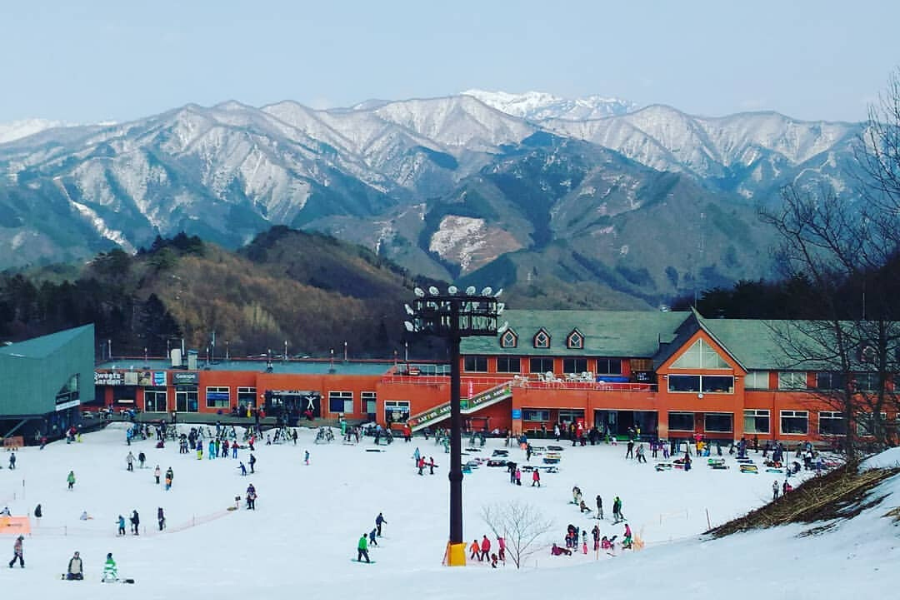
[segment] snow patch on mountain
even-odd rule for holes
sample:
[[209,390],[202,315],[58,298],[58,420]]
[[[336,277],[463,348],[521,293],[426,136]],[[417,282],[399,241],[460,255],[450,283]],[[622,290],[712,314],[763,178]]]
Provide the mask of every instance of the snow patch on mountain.
[[540,121],[548,119],[580,120],[601,118],[629,113],[639,108],[635,103],[618,98],[595,95],[571,99],[553,95],[548,93],[532,91],[519,94],[514,94],[501,91],[495,92],[471,89],[460,94],[473,97],[490,106],[505,113],[529,120]]
[[67,125],[61,121],[33,118],[14,121],[6,123],[0,123],[0,144],[9,142],[30,136],[45,130],[57,127],[63,127]]
[[109,228],[104,219],[98,216],[96,212],[89,207],[81,203],[75,201],[71,201],[72,204],[80,214],[88,220],[99,234],[117,244],[129,253],[134,253],[136,250],[132,244],[128,241],[123,232]]

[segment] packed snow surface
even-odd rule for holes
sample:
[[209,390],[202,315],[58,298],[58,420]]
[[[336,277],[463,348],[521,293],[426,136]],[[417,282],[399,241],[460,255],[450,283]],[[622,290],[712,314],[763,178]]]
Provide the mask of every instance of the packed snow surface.
[[[741,474],[726,453],[729,470],[711,470],[698,458],[692,471],[655,471],[652,457],[647,465],[624,459],[625,446],[572,447],[564,441],[560,473],[545,473],[541,489],[531,487],[528,473],[521,488],[510,484],[506,470],[481,466],[464,479],[465,539],[469,542],[491,532],[480,516],[483,506],[516,500],[535,505],[555,525],[520,571],[509,562],[496,570],[478,562],[461,569],[441,567],[448,531],[448,455],[431,440],[396,441],[381,452],[370,452],[372,437],[357,445],[314,444],[314,430],[301,428],[298,444],[256,446],[256,474],[242,478],[237,462],[248,464],[249,452],[241,449],[238,459],[197,460],[196,454],[179,454],[177,443],[158,450],[151,439],[126,446],[124,424],[117,424],[84,436],[81,443],[54,442],[42,450],[31,446],[18,452],[17,470],[9,471],[5,454],[0,472],[0,505],[8,506],[13,515],[29,515],[40,502],[44,514],[25,541],[25,569],[0,568],[0,589],[19,598],[64,598],[268,598],[279,591],[305,598],[479,599],[483,598],[646,597],[728,598],[732,600],[891,597],[898,585],[898,528],[882,515],[897,505],[900,491],[896,476],[882,484],[877,492],[888,495],[884,502],[824,534],[798,537],[805,528],[798,525],[708,541],[701,533],[770,500],[772,483],[785,476]],[[631,527],[646,543],[644,550],[556,557],[548,553],[550,542],[562,543],[567,523],[590,529],[595,523],[569,503],[573,485],[579,485],[590,507],[601,493],[608,518],[599,524],[605,535],[622,535],[623,527],[608,520],[614,496],[620,496]],[[379,510],[387,520],[379,546],[370,550],[375,565],[353,564],[358,537],[372,529]],[[99,583],[106,553],[116,556],[120,577],[135,578],[134,586]],[[116,518],[137,509],[143,520],[139,536],[116,537]],[[85,582],[60,581],[74,550],[84,558]],[[257,510],[227,510],[252,482],[258,491]],[[411,457],[416,447],[439,465],[435,475],[418,476]],[[174,486],[168,492],[154,482],[153,468],[174,469]],[[129,451],[147,453],[147,468],[127,472],[125,457]],[[490,439],[486,447],[463,458],[488,456],[504,442]],[[156,532],[157,507],[164,507],[169,529]],[[0,536],[4,556],[12,557],[13,536]],[[66,491],[66,476],[71,469],[78,478],[73,491]],[[524,452],[513,448],[509,459],[524,463]],[[303,465],[304,450],[311,451],[310,466]],[[78,520],[84,510],[92,520]]]

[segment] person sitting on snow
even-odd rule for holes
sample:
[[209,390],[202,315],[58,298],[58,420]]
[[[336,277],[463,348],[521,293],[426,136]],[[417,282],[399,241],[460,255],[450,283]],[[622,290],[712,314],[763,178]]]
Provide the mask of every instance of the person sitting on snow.
[[551,555],[555,556],[564,555],[562,554],[568,555],[572,555],[572,551],[570,549],[561,547],[554,543],[553,544],[551,550]]
[[83,580],[83,564],[79,552],[76,551],[69,562],[66,576],[66,580]]

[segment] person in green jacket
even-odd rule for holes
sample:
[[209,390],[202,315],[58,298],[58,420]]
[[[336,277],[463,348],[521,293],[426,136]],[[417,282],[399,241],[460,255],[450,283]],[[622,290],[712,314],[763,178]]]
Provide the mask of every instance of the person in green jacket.
[[67,477],[68,489],[71,490],[74,488],[75,481],[76,481],[74,473],[74,471],[70,471],[70,472]]
[[116,563],[113,558],[112,553],[108,553],[103,572],[102,578],[102,582],[114,582],[118,580]]
[[358,556],[357,561],[362,563],[362,558],[365,557],[365,562],[369,563],[370,561],[367,550],[368,546],[367,534],[363,533],[359,540],[358,547]]

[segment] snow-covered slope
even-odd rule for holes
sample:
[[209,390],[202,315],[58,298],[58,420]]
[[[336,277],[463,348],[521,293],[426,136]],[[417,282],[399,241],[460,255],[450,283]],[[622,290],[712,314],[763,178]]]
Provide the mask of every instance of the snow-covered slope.
[[[736,600],[869,597],[889,597],[898,582],[896,567],[900,554],[896,525],[883,515],[900,505],[900,479],[887,479],[872,494],[886,497],[881,503],[817,535],[799,535],[811,527],[794,526],[747,533],[712,541],[703,539],[701,532],[769,501],[775,474],[740,474],[732,457],[725,455],[729,470],[711,470],[698,460],[691,471],[655,471],[652,457],[645,466],[623,458],[623,446],[564,447],[560,473],[544,474],[541,488],[510,485],[505,470],[482,467],[464,476],[464,538],[468,543],[487,534],[495,552],[497,542],[482,514],[483,507],[518,502],[535,508],[552,525],[518,570],[509,559],[496,570],[474,560],[462,568],[441,567],[448,531],[447,455],[419,436],[410,445],[397,441],[378,452],[369,452],[371,437],[359,445],[314,444],[315,429],[300,429],[298,444],[257,445],[255,473],[242,478],[237,463],[248,464],[249,452],[241,448],[238,459],[197,460],[195,454],[179,454],[176,443],[159,450],[152,439],[125,445],[124,424],[114,424],[104,431],[84,435],[82,444],[51,443],[43,451],[31,446],[18,453],[17,470],[0,469],[0,503],[17,516],[27,516],[41,503],[43,516],[24,540],[25,569],[0,569],[2,589],[27,590],[30,597],[64,600],[89,597],[140,600],[186,597],[196,600],[288,595],[340,600],[356,598],[364,588],[399,600],[512,598],[534,600],[558,597],[561,581],[603,597],[661,598],[671,596],[675,587],[697,597]],[[608,510],[617,495],[632,529],[647,544],[642,551],[578,552],[571,556],[549,556],[550,543],[562,544],[567,524],[621,538],[624,524],[612,524]],[[358,537],[371,531],[379,511],[386,517],[382,538],[368,551],[375,565],[354,564]],[[590,505],[599,493],[607,510],[606,520],[595,521],[569,504],[572,486],[579,485]],[[100,584],[106,553],[113,553],[120,577],[136,579],[134,586]],[[141,518],[140,535],[116,536],[116,517],[137,510]],[[69,582],[59,580],[75,550],[84,560],[85,581]],[[438,464],[435,475],[418,476],[410,458],[415,447]],[[252,482],[258,494],[257,510],[228,510]],[[171,491],[153,482],[155,466],[175,472]],[[146,453],[148,468],[126,471],[127,452]],[[468,457],[488,456],[503,440],[489,440],[487,448]],[[72,491],[66,491],[66,476],[71,469],[77,479]],[[168,527],[160,533],[156,518],[161,507]],[[525,464],[525,454],[513,447],[510,458]],[[11,558],[13,536],[0,539]],[[310,465],[304,465],[303,455],[310,450]]]
[[505,113],[533,121],[540,121],[548,119],[579,120],[594,119],[623,114],[636,110],[637,105],[627,100],[596,95],[570,99],[542,92],[526,92],[519,95],[500,91],[494,92],[472,89],[464,91],[462,95],[471,96],[492,107]]
[[24,138],[48,129],[65,126],[64,122],[35,118],[14,121],[6,123],[0,123],[0,144],[1,144]]

